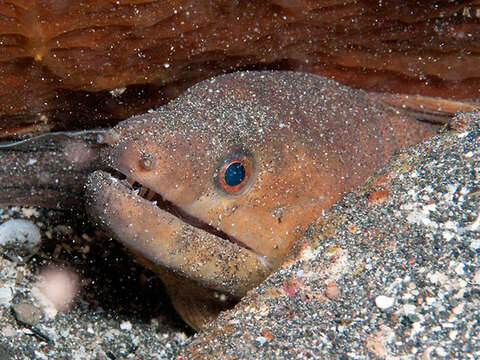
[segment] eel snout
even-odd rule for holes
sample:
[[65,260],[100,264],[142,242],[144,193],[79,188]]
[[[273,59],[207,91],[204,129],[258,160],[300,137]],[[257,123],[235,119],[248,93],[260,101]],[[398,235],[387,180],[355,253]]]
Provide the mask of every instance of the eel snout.
[[194,281],[207,288],[240,298],[251,288],[261,282],[271,271],[263,258],[252,251],[231,239],[225,234],[184,213],[177,207],[149,189],[141,186],[135,190],[137,184],[127,179],[121,180],[104,171],[96,171],[89,177],[86,187],[86,191],[92,215],[111,231],[115,237],[128,247],[151,261],[158,266],[162,266],[180,276]]

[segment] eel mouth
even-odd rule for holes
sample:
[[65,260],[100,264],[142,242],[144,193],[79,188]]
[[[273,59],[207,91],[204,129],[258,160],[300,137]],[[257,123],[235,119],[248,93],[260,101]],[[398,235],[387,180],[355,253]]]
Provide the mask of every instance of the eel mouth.
[[136,194],[153,205],[171,214],[185,223],[209,233],[222,239],[230,242],[248,250],[254,252],[254,250],[243,242],[218,228],[190,214],[172,202],[164,198],[161,194],[156,192],[150,188],[131,178],[122,174],[125,182],[133,191]]
[[205,287],[239,298],[245,295],[248,290],[263,281],[271,271],[270,266],[264,257],[256,253],[236,239],[197,218],[192,216],[148,187],[129,177],[98,170],[91,174],[86,186],[86,191],[90,214],[95,218],[118,240],[135,253],[147,259],[154,265],[171,271],[180,276],[194,281]]

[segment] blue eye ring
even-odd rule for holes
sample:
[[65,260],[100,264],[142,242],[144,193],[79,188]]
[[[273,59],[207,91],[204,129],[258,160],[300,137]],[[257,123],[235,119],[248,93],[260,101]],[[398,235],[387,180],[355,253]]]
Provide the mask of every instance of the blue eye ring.
[[220,168],[218,172],[218,182],[221,188],[228,194],[237,194],[241,192],[250,181],[249,181],[252,175],[253,168],[251,159],[247,156],[243,154],[235,154],[228,159]]

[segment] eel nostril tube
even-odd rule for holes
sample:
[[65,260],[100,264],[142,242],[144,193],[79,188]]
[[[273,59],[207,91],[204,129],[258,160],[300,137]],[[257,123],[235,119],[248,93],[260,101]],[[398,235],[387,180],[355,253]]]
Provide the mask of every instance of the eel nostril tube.
[[145,153],[141,156],[140,163],[141,167],[146,170],[153,170],[157,166],[157,162],[153,155],[150,153]]
[[98,143],[103,144],[109,145],[113,145],[117,143],[121,138],[121,134],[115,129],[110,129],[98,137]]

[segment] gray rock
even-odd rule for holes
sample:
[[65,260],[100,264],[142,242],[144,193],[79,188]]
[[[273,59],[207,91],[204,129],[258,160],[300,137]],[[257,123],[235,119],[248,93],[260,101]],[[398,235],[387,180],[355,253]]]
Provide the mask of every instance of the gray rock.
[[39,249],[41,245],[41,235],[39,229],[35,224],[28,220],[20,219],[12,219],[5,222],[0,225],[0,248],[4,255],[12,261],[22,263],[28,261]]
[[13,353],[12,349],[8,344],[0,343],[0,360],[8,360],[12,359],[12,353]]
[[33,326],[39,322],[43,318],[42,312],[40,309],[31,304],[26,302],[15,304],[12,306],[16,319],[22,323],[31,326]]

